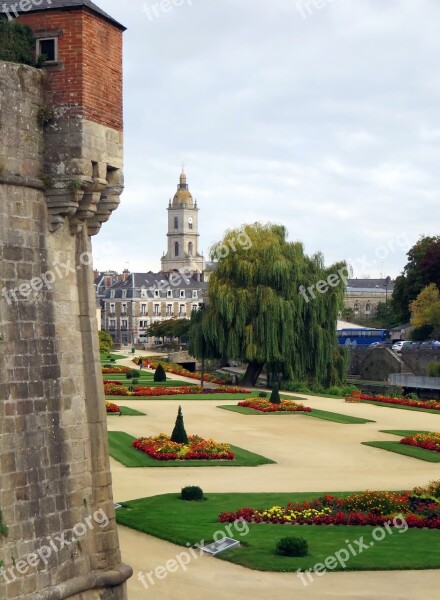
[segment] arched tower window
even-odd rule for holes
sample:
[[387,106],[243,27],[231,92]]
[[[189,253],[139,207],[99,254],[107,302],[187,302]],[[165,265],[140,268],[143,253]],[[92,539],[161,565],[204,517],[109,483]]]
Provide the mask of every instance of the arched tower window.
[[193,256],[193,242],[189,242],[188,247],[188,254],[191,256]]
[[356,317],[359,316],[359,304],[356,302],[354,306],[354,313]]
[[174,220],[174,229],[178,229],[179,225],[178,221],[178,217],[175,217]]
[[365,313],[367,317],[371,316],[371,310],[372,308],[370,303],[367,303]]
[[190,218],[188,220],[188,226],[191,231],[193,228],[193,220],[194,219]]
[[180,252],[179,243],[180,242],[175,242],[175,257],[179,257]]

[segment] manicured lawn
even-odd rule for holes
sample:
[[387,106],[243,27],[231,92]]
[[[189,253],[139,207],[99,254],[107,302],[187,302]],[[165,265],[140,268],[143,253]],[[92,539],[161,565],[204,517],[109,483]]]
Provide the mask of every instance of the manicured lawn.
[[132,448],[131,445],[135,438],[123,432],[109,432],[109,441],[110,455],[127,467],[218,467],[222,466],[237,467],[243,466],[254,467],[265,464],[275,464],[275,461],[248,451],[238,447],[231,445],[231,449],[235,456],[234,461],[220,460],[211,461],[207,460],[189,460],[167,461],[158,461],[144,453]]
[[423,412],[433,414],[440,416],[440,411],[432,409],[426,409],[400,405],[388,403],[363,400],[362,399],[361,403],[370,404],[377,406],[390,408],[397,409],[415,411],[419,412]]
[[[266,524],[231,524],[230,532],[226,529],[228,524],[218,523],[218,515],[224,511],[232,511],[249,506],[261,509],[279,505],[285,505],[290,501],[310,500],[324,494],[318,493],[265,494],[261,493],[243,494],[206,494],[207,500],[200,502],[183,502],[176,493],[127,502],[116,513],[118,523],[182,546],[211,542],[217,531],[242,542],[243,546],[220,554],[218,558],[254,569],[265,571],[292,571],[311,569],[318,563],[323,563],[326,558],[347,547],[347,542],[361,539],[368,545],[372,542],[373,527],[351,526],[297,526]],[[411,529],[401,533],[394,529],[385,538],[347,561],[346,570],[376,570],[431,569],[440,567],[440,555],[439,532],[435,530]],[[309,544],[309,556],[302,558],[290,558],[277,556],[273,550],[278,539],[289,535],[305,537]],[[343,570],[340,565],[334,570]]]
[[120,406],[120,413],[107,413],[108,416],[146,416],[146,413],[138,411],[134,409],[124,406]]
[[414,430],[381,430],[382,433],[385,433],[398,436],[402,438],[412,436],[423,433],[430,433],[426,431]]
[[385,450],[414,458],[428,462],[436,463],[440,463],[440,453],[416,447],[406,445],[395,442],[380,441],[374,442],[362,442],[363,445],[369,446],[380,449]]
[[113,357],[116,361],[119,360],[120,360],[128,358],[128,357],[123,355],[117,354],[111,354],[109,355],[105,354],[101,354],[100,357],[101,362],[110,364],[110,361]]
[[368,422],[375,422],[370,420],[357,417],[353,417],[337,413],[313,409],[311,413],[305,412],[290,412],[266,413],[245,407],[230,405],[217,406],[222,409],[247,415],[262,416],[262,415],[281,416],[303,416],[316,418],[344,424],[364,424]]

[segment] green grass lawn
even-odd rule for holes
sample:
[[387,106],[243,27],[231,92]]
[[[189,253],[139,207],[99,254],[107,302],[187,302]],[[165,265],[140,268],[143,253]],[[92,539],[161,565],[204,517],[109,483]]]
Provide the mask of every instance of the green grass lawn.
[[120,410],[120,413],[107,413],[108,416],[146,416],[146,413],[124,406],[119,406]]
[[111,359],[114,358],[116,361],[128,358],[128,357],[123,355],[110,353],[109,355],[107,354],[100,354],[100,359],[102,363],[109,364]]
[[262,416],[303,416],[316,418],[344,424],[364,424],[368,422],[375,422],[370,420],[357,417],[353,417],[337,413],[313,409],[311,413],[305,412],[298,412],[294,413],[290,412],[266,413],[245,407],[230,405],[217,406],[222,409],[247,415]]
[[440,463],[440,453],[416,447],[404,445],[398,442],[376,441],[371,442],[362,442],[363,445],[369,446],[407,456],[428,462],[436,463]]
[[370,404],[377,406],[397,409],[415,411],[419,412],[423,412],[433,414],[440,416],[440,411],[432,409],[426,409],[400,405],[388,403],[371,401],[362,400],[361,403]]
[[384,433],[398,436],[402,438],[412,436],[423,433],[429,433],[431,432],[416,430],[381,430],[380,432]]
[[[374,528],[358,526],[296,526],[264,524],[232,524],[229,532],[226,525],[218,522],[218,515],[224,511],[234,511],[242,507],[269,508],[275,505],[285,505],[290,501],[312,500],[324,493],[220,494],[208,494],[205,502],[183,502],[177,493],[152,497],[123,503],[123,508],[116,511],[117,522],[121,524],[182,546],[212,542],[215,532],[224,532],[229,537],[234,537],[242,543],[241,547],[221,553],[218,558],[254,569],[264,571],[293,572],[299,569],[310,569],[347,546],[347,539],[352,543],[363,538],[365,543],[370,544]],[[431,569],[440,568],[440,557],[439,530],[410,529],[401,533],[393,528],[392,533],[347,562],[346,570],[376,570]],[[309,556],[302,558],[278,557],[273,550],[279,539],[289,535],[305,537],[309,544]]]
[[231,450],[235,455],[234,461],[220,460],[213,461],[203,460],[198,461],[188,460],[166,461],[158,461],[144,453],[132,448],[131,445],[135,438],[123,432],[109,432],[109,441],[110,455],[127,467],[218,467],[222,466],[237,467],[245,466],[250,467],[254,467],[265,464],[275,464],[275,461],[248,451],[238,447],[231,445]]

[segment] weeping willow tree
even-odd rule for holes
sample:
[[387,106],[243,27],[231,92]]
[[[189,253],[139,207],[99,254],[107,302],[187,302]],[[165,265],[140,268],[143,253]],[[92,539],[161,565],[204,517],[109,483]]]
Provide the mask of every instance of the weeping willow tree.
[[324,293],[318,293],[315,286],[313,295],[303,291],[347,268],[342,262],[326,268],[321,253],[307,257],[300,242],[287,242],[287,230],[281,225],[255,223],[226,233],[225,238],[211,249],[211,258],[219,257],[217,270],[210,278],[208,289],[209,300],[203,311],[193,314],[190,335],[190,353],[199,358],[225,358],[242,360],[248,364],[244,384],[254,385],[264,366],[271,373],[283,372],[285,379],[307,381],[313,385],[329,386],[339,384],[344,377],[345,359],[337,346],[336,331],[338,313],[343,308],[345,288],[344,282],[340,277],[337,284]]

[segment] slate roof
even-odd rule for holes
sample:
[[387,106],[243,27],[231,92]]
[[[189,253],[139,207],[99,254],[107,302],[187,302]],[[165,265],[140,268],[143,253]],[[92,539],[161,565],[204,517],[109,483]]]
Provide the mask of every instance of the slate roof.
[[103,18],[112,23],[122,30],[127,29],[107,13],[90,0],[43,0],[37,5],[32,3],[27,10],[20,10],[20,3],[15,0],[1,0],[0,5],[0,14],[6,12],[5,9],[10,10],[13,16],[15,10],[16,11],[21,14],[25,14],[31,12],[39,12],[47,10],[66,10],[78,8],[87,8],[91,11],[102,16]]
[[163,272],[155,273],[150,272],[146,273],[131,273],[127,280],[122,282],[117,283],[107,289],[105,293],[106,300],[111,299],[111,293],[113,290],[115,299],[122,299],[122,291],[126,290],[126,299],[140,298],[142,289],[148,289],[148,299],[154,299],[154,290],[158,289],[161,291],[160,298],[166,298],[166,291],[170,289],[173,290],[173,299],[180,299],[180,290],[185,290],[188,295],[185,295],[187,299],[192,297],[187,293],[193,290],[199,290],[203,293],[207,288],[207,282],[197,282],[194,278],[186,279],[183,275],[181,276],[177,273],[178,283],[174,285],[170,284],[169,280],[170,274]]
[[394,281],[392,280],[388,282],[388,286],[386,286],[386,279],[349,279],[347,283],[347,288],[354,291],[382,291],[385,293],[388,289],[388,293],[392,292],[394,288]]

